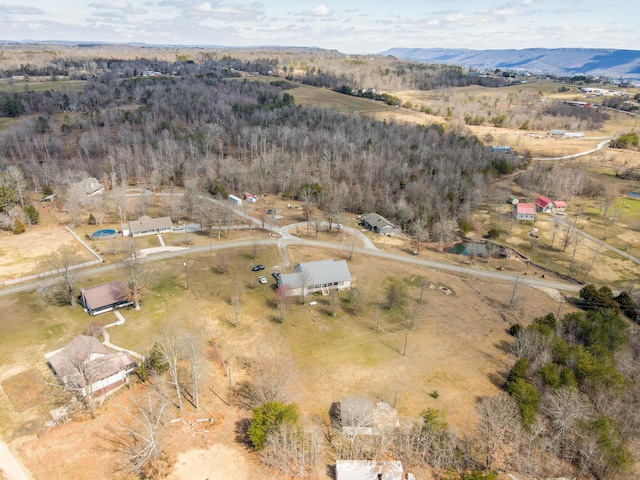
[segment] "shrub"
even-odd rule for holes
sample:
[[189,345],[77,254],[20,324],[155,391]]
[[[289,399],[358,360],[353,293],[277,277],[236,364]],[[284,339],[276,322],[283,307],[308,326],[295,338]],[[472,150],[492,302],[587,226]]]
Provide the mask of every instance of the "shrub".
[[508,331],[509,334],[515,337],[518,336],[523,329],[522,325],[521,325],[518,323],[511,326]]
[[625,149],[632,147],[638,148],[639,142],[639,138],[638,133],[634,132],[630,133],[626,133],[615,139],[610,142],[610,148],[614,148]]
[[264,448],[269,433],[281,425],[286,423],[291,424],[297,423],[299,416],[299,411],[296,404],[290,404],[286,405],[276,401],[277,402],[267,402],[253,409],[253,415],[247,434],[254,448],[258,450]]
[[30,224],[33,225],[38,223],[39,219],[39,213],[37,209],[32,205],[27,205],[23,210],[27,217]]
[[519,378],[514,381],[507,384],[506,388],[509,394],[516,400],[522,419],[523,425],[526,427],[533,425],[540,401],[540,395],[536,387],[522,378]]
[[14,234],[20,234],[25,232],[26,228],[23,222],[19,219],[15,219],[13,231]]
[[486,238],[491,239],[498,239],[500,236],[500,231],[494,227],[487,232]]

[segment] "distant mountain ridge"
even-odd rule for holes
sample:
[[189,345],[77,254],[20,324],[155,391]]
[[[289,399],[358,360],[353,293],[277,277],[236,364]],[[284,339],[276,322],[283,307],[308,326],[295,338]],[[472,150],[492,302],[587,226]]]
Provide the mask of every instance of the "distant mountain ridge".
[[502,50],[484,50],[433,48],[391,48],[380,55],[392,55],[400,59],[452,65],[459,65],[466,68],[515,70],[566,76],[582,75],[597,76],[605,76],[614,79],[622,78],[632,80],[640,80],[640,50],[564,48],[553,49],[535,48],[518,50],[514,49]]

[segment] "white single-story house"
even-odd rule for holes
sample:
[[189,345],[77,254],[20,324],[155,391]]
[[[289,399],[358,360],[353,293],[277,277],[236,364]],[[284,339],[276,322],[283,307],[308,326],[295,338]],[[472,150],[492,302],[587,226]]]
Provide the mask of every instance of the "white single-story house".
[[134,236],[132,237],[168,232],[172,231],[173,224],[170,217],[166,217],[152,218],[147,216],[143,216],[136,220],[121,224],[122,232],[123,237]]
[[349,269],[345,260],[335,261],[331,259],[320,260],[300,263],[294,267],[294,273],[287,274],[283,274],[278,277],[278,287],[286,287],[289,295],[301,295],[304,288],[304,293],[322,292],[324,296],[329,294],[329,290],[337,290],[341,291],[350,288],[352,279]]
[[394,460],[381,462],[370,460],[336,460],[336,480],[402,480],[403,468],[401,462]]
[[125,282],[120,280],[80,290],[79,300],[87,312],[93,316],[114,310],[123,307],[133,304],[126,297],[126,287]]
[[535,204],[529,203],[519,203],[513,206],[513,210],[514,218],[518,220],[535,220],[536,208]]
[[381,234],[389,236],[393,236],[397,230],[396,226],[380,215],[376,213],[370,213],[362,216],[362,225],[366,228],[372,231],[377,234]]
[[137,367],[137,361],[127,352],[111,352],[95,337],[83,335],[78,335],[65,347],[44,355],[53,372],[64,385],[72,389],[84,397],[103,394],[125,383],[129,374]]

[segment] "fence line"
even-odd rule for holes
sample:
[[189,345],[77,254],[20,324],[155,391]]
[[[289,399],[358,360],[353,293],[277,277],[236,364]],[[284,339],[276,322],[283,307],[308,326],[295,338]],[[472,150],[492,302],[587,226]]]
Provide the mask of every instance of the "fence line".
[[[75,233],[69,227],[65,226],[65,227],[79,243],[85,247],[96,259],[91,261],[78,264],[69,267],[70,270],[75,270],[96,265],[102,264],[104,259],[96,252],[92,249]],[[24,277],[4,281],[2,285],[7,286],[39,279],[42,279],[62,273],[66,269],[59,269],[57,270],[47,271]]]

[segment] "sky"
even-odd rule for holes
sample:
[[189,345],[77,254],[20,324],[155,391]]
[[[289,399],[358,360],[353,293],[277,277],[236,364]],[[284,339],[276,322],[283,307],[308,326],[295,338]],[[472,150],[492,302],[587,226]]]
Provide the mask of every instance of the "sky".
[[337,50],[344,53],[378,53],[394,47],[421,48],[519,49],[526,48],[605,48],[640,50],[640,8],[635,0],[403,0],[295,1],[157,0],[0,0],[0,40],[39,40],[96,41],[116,43],[137,42],[156,44],[237,46],[267,45],[316,47]]

